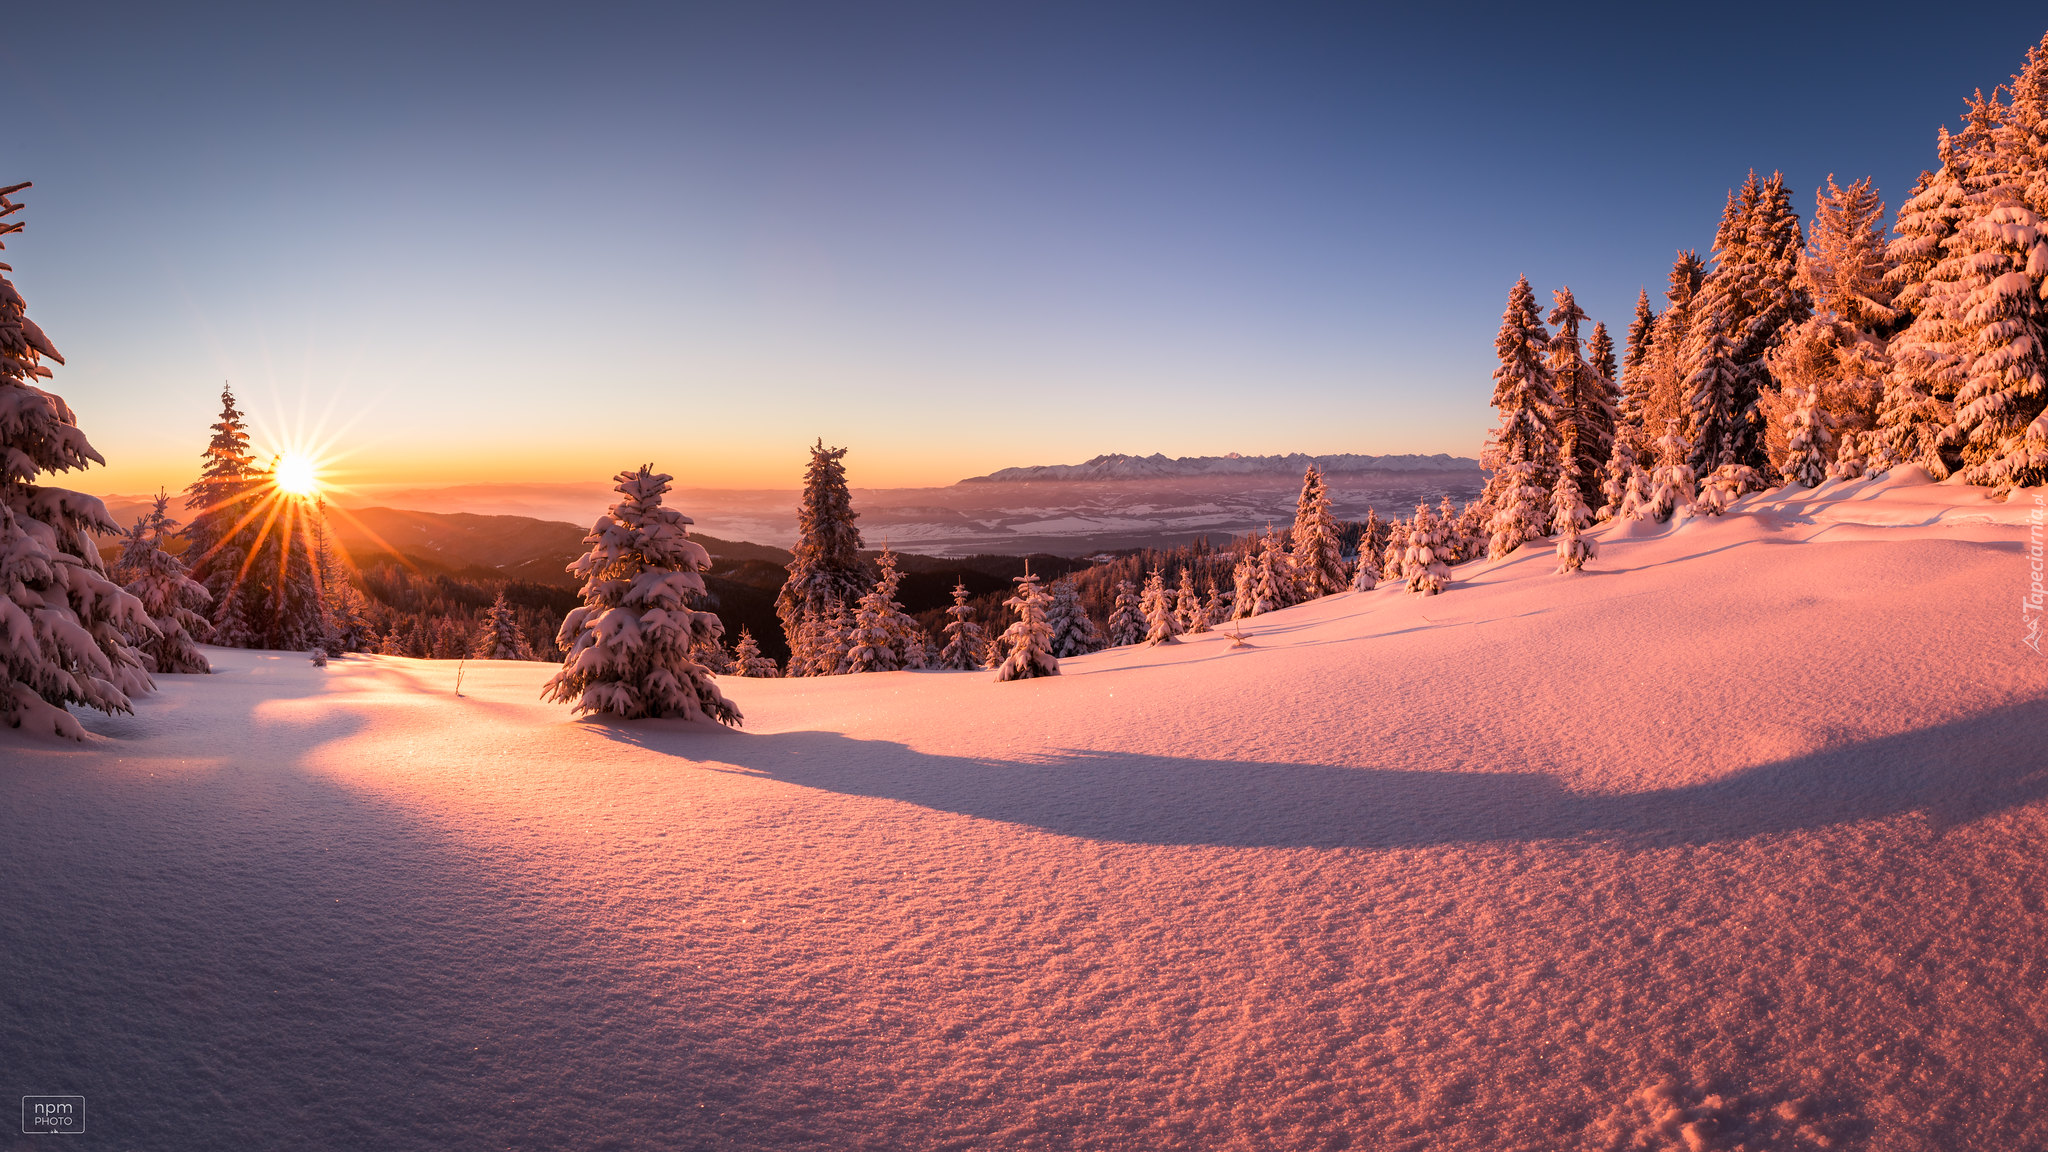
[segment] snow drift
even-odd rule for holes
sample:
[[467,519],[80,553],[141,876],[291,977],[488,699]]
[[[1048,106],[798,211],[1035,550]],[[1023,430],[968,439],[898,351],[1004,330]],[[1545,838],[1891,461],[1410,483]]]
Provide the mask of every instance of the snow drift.
[[1061,661],[1062,675],[997,685],[986,671],[724,683],[749,725],[578,721],[536,699],[548,666],[470,662],[458,697],[454,663],[353,656],[316,669],[300,656],[211,650],[215,677],[165,677],[132,717],[91,717],[83,748],[0,735],[8,802],[1,817],[0,957],[8,974],[0,1072],[8,1093],[83,1093],[106,1146],[785,1148],[2019,1148],[2048,1144],[2048,875],[2048,663],[2022,641],[2036,491],[1996,505],[1977,491],[1901,478],[1747,497],[1726,517],[1596,530],[1598,559],[1567,577],[1540,541],[1502,562],[1457,567],[1445,595],[1351,592],[1243,622],[1244,648],[1223,631]]

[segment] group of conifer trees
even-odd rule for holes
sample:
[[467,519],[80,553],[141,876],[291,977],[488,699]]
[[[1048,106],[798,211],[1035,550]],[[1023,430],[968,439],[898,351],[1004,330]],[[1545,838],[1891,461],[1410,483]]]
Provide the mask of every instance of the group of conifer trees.
[[1930,474],[2005,491],[2048,482],[2048,111],[2048,36],[2006,86],[1969,100],[1961,132],[1937,136],[1938,168],[1922,173],[1885,238],[1882,203],[1867,178],[1843,188],[1830,176],[1804,233],[1782,177],[1750,178],[1729,196],[1708,262],[1682,251],[1671,268],[1661,314],[1640,293],[1618,373],[1602,326],[1581,349],[1576,328],[1583,315],[1561,289],[1545,329],[1525,278],[1512,289],[1497,341],[1496,402],[1502,417],[1482,456],[1492,476],[1482,499],[1495,557],[1539,535],[1557,535],[1562,569],[1582,563],[1590,547],[1577,533],[1591,518],[1668,518],[1682,510],[1717,515],[1744,493],[1787,483],[1811,487],[1917,464]]

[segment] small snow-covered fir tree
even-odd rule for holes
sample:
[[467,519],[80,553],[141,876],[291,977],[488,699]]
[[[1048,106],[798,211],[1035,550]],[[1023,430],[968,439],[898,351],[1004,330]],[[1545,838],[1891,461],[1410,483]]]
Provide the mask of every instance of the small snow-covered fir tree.
[[1232,619],[1239,619],[1256,614],[1257,596],[1256,591],[1259,569],[1256,543],[1248,543],[1244,551],[1240,552],[1233,568]]
[[1017,590],[1005,603],[1018,617],[1001,636],[1007,654],[995,678],[1000,682],[1060,674],[1058,658],[1052,650],[1053,636],[1046,612],[1051,597],[1039,585],[1037,576],[1028,572],[1015,579]]
[[1843,436],[1834,460],[1828,467],[1827,478],[1841,480],[1863,479],[1869,467],[1866,445],[1876,437],[1874,432],[1867,431],[1862,433],[1851,432]]
[[1410,529],[1408,522],[1397,519],[1389,523],[1386,542],[1382,555],[1381,579],[1391,582],[1405,581],[1406,576],[1404,568]]
[[825,612],[817,618],[810,675],[840,675],[849,673],[851,669],[850,657],[854,618],[845,605],[835,600],[827,600]]
[[1553,530],[1557,538],[1558,574],[1577,572],[1594,553],[1594,543],[1582,536],[1581,530],[1592,519],[1584,504],[1572,463],[1562,468],[1552,494]]
[[1719,467],[1701,483],[1699,495],[1695,505],[1696,510],[1707,515],[1722,515],[1733,502],[1748,493],[1762,490],[1766,485],[1760,473],[1746,465],[1730,464]]
[[933,658],[931,646],[931,638],[923,628],[913,625],[904,637],[904,668],[914,670],[929,668]]
[[1286,586],[1283,576],[1285,570],[1285,554],[1273,547],[1267,547],[1260,552],[1252,589],[1252,616],[1277,610],[1288,603],[1282,591]]
[[1109,644],[1117,646],[1126,646],[1143,642],[1146,632],[1146,625],[1137,590],[1130,580],[1119,581],[1114,607],[1108,622]]
[[[1370,591],[1376,587],[1380,578],[1380,561],[1368,543],[1361,547],[1354,569],[1350,586],[1351,591]],[[1368,538],[1362,537],[1362,544]]]
[[1182,630],[1175,609],[1174,597],[1167,588],[1162,574],[1156,568],[1148,576],[1142,596],[1142,605],[1147,623],[1146,643],[1151,644],[1174,643]]
[[742,626],[739,639],[735,647],[735,658],[738,676],[754,678],[774,678],[779,676],[779,668],[773,659],[764,655],[748,627]]
[[1674,419],[1665,436],[1658,440],[1659,464],[1650,477],[1652,490],[1648,501],[1641,510],[1643,515],[1660,522],[1667,521],[1679,510],[1691,510],[1697,495],[1697,478],[1688,460],[1691,445],[1677,431]]
[[912,633],[917,629],[914,620],[905,614],[895,597],[901,578],[894,554],[885,546],[879,558],[880,575],[876,583],[858,602],[848,639],[847,668],[854,673],[898,670],[910,666],[909,662]]
[[1472,557],[1467,552],[1465,539],[1459,528],[1459,514],[1450,497],[1445,494],[1436,509],[1442,542],[1439,555],[1446,565],[1454,566]]
[[1833,446],[1832,417],[1820,404],[1821,386],[1817,382],[1799,390],[1796,403],[1786,417],[1787,433],[1785,457],[1779,462],[1779,470],[1789,483],[1796,483],[1809,488],[1816,487],[1826,479]]
[[168,493],[158,492],[150,512],[140,516],[123,541],[123,550],[115,568],[115,578],[125,582],[126,590],[138,599],[155,626],[155,634],[130,637],[149,672],[204,675],[212,670],[193,638],[209,629],[205,618],[196,611],[209,600],[204,587],[191,580],[182,562],[163,547],[179,525],[167,515]]
[[615,490],[623,497],[595,525],[584,541],[590,549],[566,569],[583,580],[583,605],[569,611],[557,638],[565,657],[562,670],[543,687],[543,699],[573,704],[576,712],[599,712],[627,718],[678,716],[688,719],[709,719],[736,726],[742,721],[738,708],[722,695],[709,672],[689,656],[694,643],[723,633],[717,615],[690,607],[705,593],[701,572],[711,565],[708,552],[688,536],[689,518],[661,503],[672,477],[646,467],[617,474]]
[[1404,562],[1408,591],[1431,595],[1442,592],[1449,578],[1449,571],[1438,552],[1443,543],[1442,534],[1445,526],[1434,516],[1426,503],[1419,503],[1408,534],[1408,543]]
[[1199,634],[1209,631],[1207,609],[1202,598],[1196,589],[1190,570],[1183,566],[1181,578],[1176,594],[1176,615],[1182,625],[1183,632],[1187,634]]
[[[32,383],[52,375],[42,361],[65,362],[36,323],[26,316],[25,301],[8,277],[0,274],[0,723],[83,740],[84,729],[66,708],[75,702],[108,713],[132,711],[129,695],[149,690],[153,685],[128,637],[151,637],[157,632],[142,603],[107,576],[93,534],[120,532],[99,498],[35,482],[40,473],[79,469],[105,460],[92,448],[64,400]],[[0,188],[0,237],[19,231],[22,224],[4,220],[22,207],[9,197],[29,184]]]
[[1617,514],[1621,520],[1638,520],[1651,515],[1655,488],[1650,471],[1638,465],[1630,469]]
[[1638,458],[1632,434],[1617,434],[1608,460],[1602,467],[1600,489],[1603,501],[1595,519],[1605,520],[1620,516],[1632,474],[1638,471]]
[[1292,561],[1295,595],[1303,601],[1343,591],[1347,583],[1338,530],[1324,479],[1318,467],[1311,462],[1305,472],[1292,531]]
[[1202,621],[1202,607],[1191,569],[1183,565],[1180,571],[1178,582],[1173,591],[1173,612],[1183,634],[1197,631],[1197,625]]
[[1078,587],[1073,579],[1066,578],[1054,582],[1051,587],[1048,620],[1054,631],[1054,652],[1057,657],[1066,658],[1087,654],[1101,647],[1100,636],[1081,599]]
[[737,674],[738,666],[733,655],[726,649],[721,637],[710,636],[694,641],[691,650],[691,658],[712,674],[721,676]]

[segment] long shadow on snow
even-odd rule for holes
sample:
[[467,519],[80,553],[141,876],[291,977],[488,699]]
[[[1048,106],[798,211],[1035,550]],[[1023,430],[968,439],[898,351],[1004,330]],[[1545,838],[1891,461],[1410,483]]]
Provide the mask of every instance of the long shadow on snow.
[[2048,797],[2048,708],[2031,701],[1930,728],[1825,750],[1757,767],[1710,783],[1631,794],[1573,793],[1546,773],[1412,770],[1218,760],[1077,750],[1007,761],[926,754],[893,742],[860,740],[824,731],[751,736],[670,723],[592,724],[613,739],[826,791],[888,799],[1090,839],[1133,843],[1241,846],[1394,848],[1456,843],[1585,838],[1632,848],[1714,843],[1920,812],[1940,830]]

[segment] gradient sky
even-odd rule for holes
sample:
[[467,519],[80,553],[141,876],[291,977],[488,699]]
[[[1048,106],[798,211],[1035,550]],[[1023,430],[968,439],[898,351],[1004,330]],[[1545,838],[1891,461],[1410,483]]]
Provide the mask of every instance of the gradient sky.
[[182,486],[192,479],[223,380],[233,381],[267,446],[321,434],[344,480],[403,483],[590,480],[649,459],[690,487],[794,487],[812,438],[846,446],[857,485],[937,485],[1004,466],[1077,461],[1098,453],[1447,452],[1472,456],[1490,425],[1491,340],[1513,278],[1570,286],[1619,336],[1639,286],[1659,291],[1674,248],[1707,245],[1725,193],[1749,168],[1785,170],[1803,217],[1822,178],[1873,175],[1894,207],[1971,90],[2004,82],[2048,25],[2039,2],[1970,4],[1967,18],[1865,4],[1710,6],[1137,5],[1014,3],[521,6],[11,4],[0,21],[0,182],[35,181],[7,256],[34,316],[70,360],[55,381],[110,466],[67,482],[99,493]]

